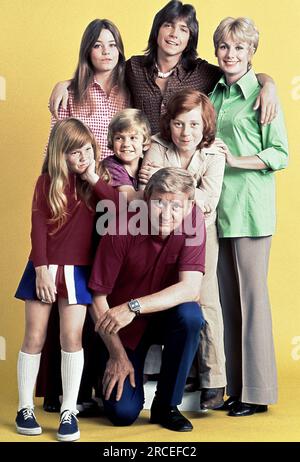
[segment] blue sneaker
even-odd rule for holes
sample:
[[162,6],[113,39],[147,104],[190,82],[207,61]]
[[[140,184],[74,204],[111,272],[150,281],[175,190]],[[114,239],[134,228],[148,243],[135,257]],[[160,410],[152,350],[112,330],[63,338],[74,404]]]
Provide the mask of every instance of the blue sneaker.
[[23,435],[38,435],[42,433],[42,430],[36,419],[35,415],[33,411],[33,408],[22,408],[17,414],[16,421],[15,419],[17,432]]
[[80,438],[80,432],[78,428],[78,423],[77,425],[78,420],[75,415],[75,413],[69,410],[66,410],[62,412],[60,421],[60,425],[57,434],[57,438],[60,442],[61,441],[69,442],[77,440]]

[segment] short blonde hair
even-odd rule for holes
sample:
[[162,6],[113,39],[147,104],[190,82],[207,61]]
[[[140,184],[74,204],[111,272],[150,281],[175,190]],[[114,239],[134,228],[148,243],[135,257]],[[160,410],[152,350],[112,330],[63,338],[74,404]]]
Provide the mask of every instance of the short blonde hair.
[[237,18],[227,17],[221,21],[214,33],[213,38],[214,46],[216,55],[219,44],[224,41],[226,37],[231,36],[235,39],[248,43],[250,45],[250,49],[253,55],[255,53],[258,47],[259,39],[259,32],[254,23],[252,19],[245,17],[241,17]]
[[171,167],[167,167],[159,170],[154,174],[151,177],[147,184],[144,192],[144,196],[145,200],[149,200],[154,192],[167,193],[171,193],[175,194],[179,192],[188,194],[189,200],[193,200],[195,195],[195,187],[194,180],[191,174],[186,170],[181,168]]
[[108,148],[113,150],[113,140],[115,133],[124,131],[133,130],[142,134],[144,139],[143,140],[143,145],[149,145],[151,142],[151,130],[149,122],[147,118],[141,110],[137,109],[128,108],[123,110],[119,112],[112,118],[108,128]]

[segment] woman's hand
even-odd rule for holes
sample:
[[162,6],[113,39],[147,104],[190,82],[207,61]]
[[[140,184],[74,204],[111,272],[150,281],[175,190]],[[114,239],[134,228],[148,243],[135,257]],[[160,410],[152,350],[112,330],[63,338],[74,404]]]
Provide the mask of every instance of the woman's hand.
[[162,167],[158,165],[153,162],[147,162],[140,170],[138,175],[140,183],[146,185],[153,174],[155,173],[162,168]]
[[62,104],[62,108],[66,110],[67,109],[68,97],[69,97],[68,92],[68,88],[71,82],[70,80],[66,80],[68,81],[58,82],[54,87],[50,96],[49,103],[49,109],[52,115],[57,119],[58,119],[58,109],[60,105],[61,104]]
[[260,121],[262,125],[266,125],[271,123],[276,116],[278,112],[279,104],[275,84],[271,82],[267,82],[261,89],[253,107],[254,110],[261,109]]
[[36,276],[36,293],[38,298],[44,303],[54,303],[56,298],[56,294],[57,292],[56,287],[52,275],[48,269],[47,266],[43,265],[35,268]]
[[215,141],[215,146],[217,146],[220,153],[224,155],[226,160],[226,164],[231,167],[236,167],[236,165],[237,157],[232,155],[227,145],[221,139],[217,138]]

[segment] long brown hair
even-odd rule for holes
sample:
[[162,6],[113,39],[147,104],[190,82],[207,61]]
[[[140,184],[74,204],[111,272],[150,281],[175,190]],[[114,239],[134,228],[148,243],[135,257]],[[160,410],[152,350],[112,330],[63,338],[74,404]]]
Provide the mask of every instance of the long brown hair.
[[88,25],[83,34],[80,47],[78,64],[70,87],[74,94],[74,101],[77,106],[85,104],[89,107],[92,113],[93,109],[89,93],[89,85],[92,83],[94,75],[94,69],[90,57],[91,51],[95,44],[102,30],[105,29],[109,30],[112,34],[115,40],[119,55],[118,63],[113,71],[111,86],[117,85],[120,94],[127,95],[127,91],[125,85],[125,55],[123,42],[118,28],[110,21],[106,19],[95,19]]
[[[50,224],[58,223],[56,231],[63,225],[67,218],[67,198],[65,192],[65,188],[69,181],[69,172],[65,157],[65,154],[81,148],[87,143],[91,143],[94,153],[94,158],[96,162],[96,171],[105,181],[109,181],[109,175],[99,162],[100,152],[97,143],[93,134],[85,124],[76,118],[68,118],[63,120],[59,120],[53,127],[50,136],[46,154],[42,169],[42,173],[48,173],[50,177],[50,185],[48,201],[51,212]],[[88,207],[92,207],[91,200],[92,193],[89,184],[78,176],[78,180],[76,186],[80,199],[84,200]]]

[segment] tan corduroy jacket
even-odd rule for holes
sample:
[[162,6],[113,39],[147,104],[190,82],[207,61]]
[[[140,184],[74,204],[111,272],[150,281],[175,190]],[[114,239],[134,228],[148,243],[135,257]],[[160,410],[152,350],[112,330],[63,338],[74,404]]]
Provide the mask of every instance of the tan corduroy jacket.
[[[195,194],[196,203],[201,207],[206,204],[210,204],[211,212],[205,215],[206,225],[208,226],[216,221],[216,208],[221,194],[224,171],[225,163],[225,157],[213,143],[210,148],[204,148],[195,152],[187,168],[195,179],[196,185],[196,196]],[[159,134],[152,136],[152,145],[146,153],[143,161],[143,165],[148,162],[152,162],[163,167],[177,167],[181,168],[181,160],[173,143],[168,142],[161,138]]]

